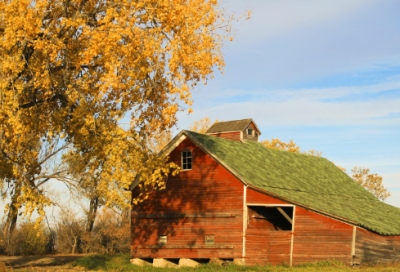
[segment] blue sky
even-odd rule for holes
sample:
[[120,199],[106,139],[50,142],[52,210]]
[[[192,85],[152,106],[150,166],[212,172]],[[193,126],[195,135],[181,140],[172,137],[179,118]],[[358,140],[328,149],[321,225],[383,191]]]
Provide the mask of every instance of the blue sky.
[[383,176],[384,184],[392,194],[387,203],[400,207],[400,28],[400,1],[349,0],[279,0],[228,0],[221,6],[239,15],[247,10],[253,11],[251,20],[233,24],[237,34],[224,50],[226,65],[225,76],[217,73],[214,79],[193,91],[193,114],[182,113],[179,117],[179,129],[185,129],[194,121],[207,116],[211,119],[228,120],[253,118],[262,131],[262,139],[278,138],[285,141],[292,139],[304,150],[313,149],[324,152],[322,156],[349,170],[355,166],[366,167]]

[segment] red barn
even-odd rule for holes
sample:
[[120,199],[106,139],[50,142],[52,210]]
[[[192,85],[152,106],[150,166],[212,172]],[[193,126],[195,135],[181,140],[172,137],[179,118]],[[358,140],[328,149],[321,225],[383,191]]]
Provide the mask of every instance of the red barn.
[[[136,264],[151,263],[157,266],[200,263],[213,258],[233,261],[241,265],[288,264],[293,265],[309,262],[335,259],[351,265],[367,262],[378,262],[400,260],[400,209],[381,202],[325,158],[294,153],[267,148],[258,143],[258,138],[261,133],[252,119],[216,123],[208,130],[206,135],[183,130],[164,148],[163,154],[182,167],[183,171],[179,175],[169,177],[165,190],[153,192],[147,200],[132,209],[132,234],[131,261]],[[133,189],[133,196],[139,192],[137,187]]]

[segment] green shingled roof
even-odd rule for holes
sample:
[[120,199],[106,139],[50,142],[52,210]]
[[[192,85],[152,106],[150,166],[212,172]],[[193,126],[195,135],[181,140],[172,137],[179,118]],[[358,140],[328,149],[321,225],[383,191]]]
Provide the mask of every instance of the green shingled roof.
[[383,235],[400,235],[400,209],[384,203],[379,200],[325,158],[295,153],[267,148],[256,142],[248,141],[244,143],[186,131],[198,141],[204,147],[251,185],[305,206],[347,219],[357,223],[361,226]]

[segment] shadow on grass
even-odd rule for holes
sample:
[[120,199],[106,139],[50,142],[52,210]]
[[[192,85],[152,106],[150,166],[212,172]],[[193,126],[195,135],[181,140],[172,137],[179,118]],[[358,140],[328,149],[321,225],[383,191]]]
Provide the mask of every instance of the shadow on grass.
[[106,270],[116,268],[120,268],[125,266],[130,265],[129,259],[129,255],[127,254],[119,254],[113,255],[101,254],[97,254],[95,255],[88,255],[79,259],[72,263],[72,266],[76,266],[83,267],[89,270]]

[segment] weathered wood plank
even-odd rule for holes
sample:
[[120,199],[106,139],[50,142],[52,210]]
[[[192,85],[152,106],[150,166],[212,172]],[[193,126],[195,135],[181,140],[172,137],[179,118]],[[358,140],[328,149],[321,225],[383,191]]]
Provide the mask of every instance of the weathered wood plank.
[[233,249],[234,247],[234,245],[138,245],[138,248],[141,249]]
[[136,217],[134,218],[145,219],[155,219],[174,218],[229,218],[236,217],[236,214],[220,213],[207,213],[189,214],[169,213],[165,213],[167,214],[140,214]]

